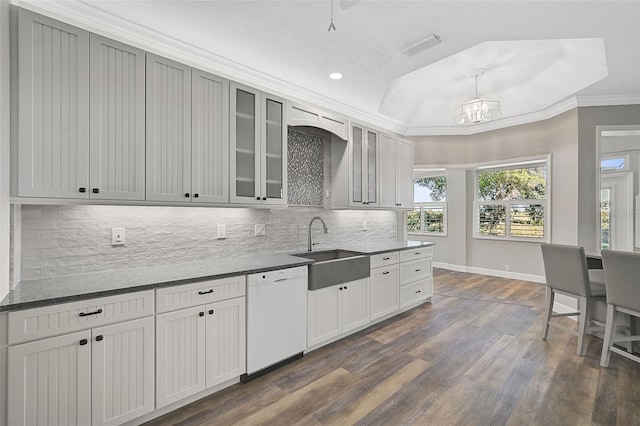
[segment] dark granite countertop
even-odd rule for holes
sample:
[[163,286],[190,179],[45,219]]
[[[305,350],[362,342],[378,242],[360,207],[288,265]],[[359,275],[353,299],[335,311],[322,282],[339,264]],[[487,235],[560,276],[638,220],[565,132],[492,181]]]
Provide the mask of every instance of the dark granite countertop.
[[[195,262],[117,270],[33,280],[23,281],[3,299],[0,305],[0,312],[25,309],[80,300],[196,282],[200,281],[262,272],[311,264],[312,260],[284,254],[245,253],[244,256],[217,258]],[[409,241],[389,241],[385,240],[341,245],[337,248],[359,252],[368,255],[435,245],[431,242]]]
[[281,254],[259,255],[223,258],[213,258],[209,260],[177,264],[108,271],[87,274],[23,281],[0,302],[0,312],[5,311],[18,310],[99,297],[145,290],[200,281],[261,272],[306,265],[314,262],[312,260]]

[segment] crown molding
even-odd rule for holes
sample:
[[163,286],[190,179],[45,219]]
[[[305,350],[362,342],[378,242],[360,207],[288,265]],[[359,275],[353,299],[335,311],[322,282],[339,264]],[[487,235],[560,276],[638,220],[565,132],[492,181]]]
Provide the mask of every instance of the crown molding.
[[406,132],[407,126],[396,120],[380,114],[373,114],[362,110],[247,66],[139,24],[104,11],[90,4],[90,2],[74,1],[11,0],[12,4],[95,33],[206,71],[303,104],[308,104],[337,113],[373,126],[402,135]]
[[466,136],[549,119],[577,107],[624,105],[640,104],[640,94],[603,96],[580,96],[568,98],[540,111],[495,120],[477,125],[465,126],[454,125],[446,126],[416,126],[410,127],[399,121],[378,113],[371,113],[325,96],[318,93],[226,58],[209,51],[166,35],[160,32],[104,11],[85,1],[70,0],[66,1],[10,0],[12,4],[65,22],[95,33],[186,64],[291,100],[297,102],[317,107],[378,128],[404,136],[440,136],[449,135]]

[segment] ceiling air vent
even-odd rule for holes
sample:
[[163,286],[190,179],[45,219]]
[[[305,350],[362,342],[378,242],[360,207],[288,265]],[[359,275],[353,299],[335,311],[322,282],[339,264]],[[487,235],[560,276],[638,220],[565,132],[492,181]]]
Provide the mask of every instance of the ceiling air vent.
[[441,43],[441,37],[435,34],[431,34],[406,46],[402,50],[403,53],[408,56],[414,56],[417,54],[427,50]]

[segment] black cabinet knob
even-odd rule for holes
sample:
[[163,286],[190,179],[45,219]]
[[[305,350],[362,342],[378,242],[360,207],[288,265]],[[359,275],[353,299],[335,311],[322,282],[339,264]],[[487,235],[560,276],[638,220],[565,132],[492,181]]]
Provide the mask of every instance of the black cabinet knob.
[[261,199],[258,195],[258,197],[256,197],[256,200],[260,200]]
[[100,192],[99,188],[93,188],[92,191],[94,194],[98,194]]
[[196,193],[192,196],[195,198],[199,198],[199,194],[197,193]]
[[263,197],[262,200],[265,201],[267,200],[267,197]]
[[190,197],[190,193],[186,192],[188,193],[186,193],[183,195],[187,198]]
[[421,290],[417,290],[417,291],[414,292],[416,293],[421,293]]
[[100,335],[96,336],[95,340],[97,341],[101,341],[105,338],[104,337],[103,335]]
[[86,339],[81,339],[79,343],[81,345],[86,345],[88,342],[88,340]]
[[344,290],[347,290],[347,287],[345,285]]
[[86,192],[86,188],[84,187],[80,187],[79,190],[80,193],[84,193]]
[[391,273],[388,271],[386,271],[381,274],[385,275]]
[[214,312],[213,308],[212,310],[210,310],[208,311],[209,315],[212,315]]
[[343,287],[340,287],[339,290],[343,290]]
[[204,316],[204,312],[199,312],[199,316],[202,317]]

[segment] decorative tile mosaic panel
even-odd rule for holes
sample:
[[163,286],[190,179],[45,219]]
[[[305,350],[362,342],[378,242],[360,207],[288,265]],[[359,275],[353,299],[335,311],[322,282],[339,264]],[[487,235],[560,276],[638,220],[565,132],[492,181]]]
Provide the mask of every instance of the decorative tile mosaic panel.
[[324,161],[323,163],[324,153],[323,139],[318,136],[295,130],[288,129],[288,204],[299,206],[323,206],[323,200],[324,180],[323,175]]

